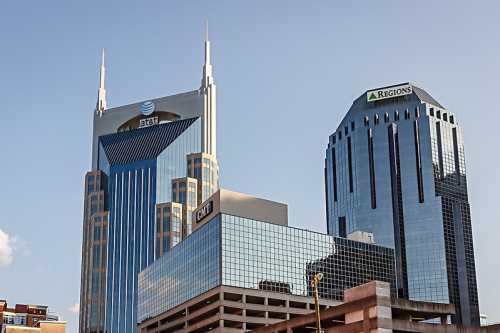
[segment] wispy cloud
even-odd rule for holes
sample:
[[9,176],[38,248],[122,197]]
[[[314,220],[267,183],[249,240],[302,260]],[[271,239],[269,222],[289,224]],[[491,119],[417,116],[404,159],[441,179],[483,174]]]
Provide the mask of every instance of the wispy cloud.
[[2,230],[0,228],[0,267],[5,267],[9,265],[13,262],[14,258],[13,241],[11,236]]
[[74,304],[68,308],[68,311],[72,313],[77,314],[79,313],[79,303],[76,303]]

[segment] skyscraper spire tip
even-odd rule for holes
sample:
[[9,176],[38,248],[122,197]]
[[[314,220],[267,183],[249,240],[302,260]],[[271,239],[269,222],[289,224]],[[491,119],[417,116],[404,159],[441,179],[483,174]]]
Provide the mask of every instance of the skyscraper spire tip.
[[205,26],[205,41],[209,41],[208,23],[208,19],[206,19]]
[[105,79],[105,51],[103,47],[101,57],[101,64],[99,72],[99,82],[98,97],[96,105],[96,110],[100,116],[106,110],[107,106],[106,100]]

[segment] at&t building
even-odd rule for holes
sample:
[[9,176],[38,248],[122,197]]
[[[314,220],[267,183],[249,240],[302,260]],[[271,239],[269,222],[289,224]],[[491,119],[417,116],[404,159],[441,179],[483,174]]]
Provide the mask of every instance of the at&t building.
[[205,61],[200,89],[109,109],[106,104],[104,54],[101,66],[97,105],[94,113],[92,151],[92,167],[85,177],[85,197],[83,231],[80,309],[80,332],[100,332],[129,333],[137,330],[137,277],[139,272],[190,234],[192,230],[191,212],[202,202],[218,190],[219,174],[216,156],[216,89],[213,79],[210,58],[210,42],[205,40]]

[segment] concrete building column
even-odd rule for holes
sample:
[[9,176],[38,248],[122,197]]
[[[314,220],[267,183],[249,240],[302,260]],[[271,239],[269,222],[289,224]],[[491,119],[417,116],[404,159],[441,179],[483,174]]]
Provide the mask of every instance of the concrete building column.
[[345,323],[346,325],[357,322],[363,322],[363,332],[382,333],[392,332],[392,329],[388,329],[381,327],[370,327],[370,319],[392,319],[392,315],[390,293],[390,287],[389,283],[377,281],[372,281],[372,282],[356,287],[349,289],[344,292],[344,299],[346,303],[368,298],[373,297],[377,298],[375,305],[368,306],[358,310],[345,314]]
[[287,311],[286,316],[286,320],[290,320],[291,319],[290,316],[289,307],[290,309],[290,303],[288,299],[285,301],[286,313]]
[[269,302],[268,301],[268,297],[265,297],[264,300],[265,317],[266,321],[266,325],[268,324],[268,320],[269,316],[268,306]]
[[188,321],[187,317],[189,316],[189,311],[188,307],[186,307],[184,313],[185,311],[184,318],[184,328],[187,329],[188,325]]

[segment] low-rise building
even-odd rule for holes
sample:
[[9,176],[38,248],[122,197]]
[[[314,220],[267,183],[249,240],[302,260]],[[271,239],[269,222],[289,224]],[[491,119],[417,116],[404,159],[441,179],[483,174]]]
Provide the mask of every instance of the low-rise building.
[[65,333],[66,329],[66,321],[59,321],[43,320],[38,322],[34,327],[21,326],[13,325],[6,325],[1,333]]
[[312,275],[321,272],[324,276],[321,285],[321,308],[325,309],[341,303],[344,290],[375,279],[387,281],[390,285],[395,286],[394,253],[392,249],[380,246],[305,230],[288,227],[287,205],[221,189],[213,195],[193,212],[193,233],[139,274],[138,297],[138,317],[140,332],[244,332],[309,313],[314,310],[311,283]]
[[54,315],[48,313],[48,307],[43,305],[23,304],[17,304],[10,308],[6,300],[0,300],[0,332],[4,333],[6,325],[21,327],[36,327],[39,322],[54,319]]
[[[475,326],[460,326],[448,324],[450,318],[456,314],[455,306],[450,304],[415,301],[390,297],[391,291],[388,283],[377,281],[374,281],[346,290],[343,304],[320,310],[321,331],[325,333],[356,333],[360,332],[381,333],[399,332],[428,333],[495,333],[500,332],[500,325],[493,325],[481,327]],[[317,332],[317,318],[315,312],[253,330],[252,333],[300,333]]]

